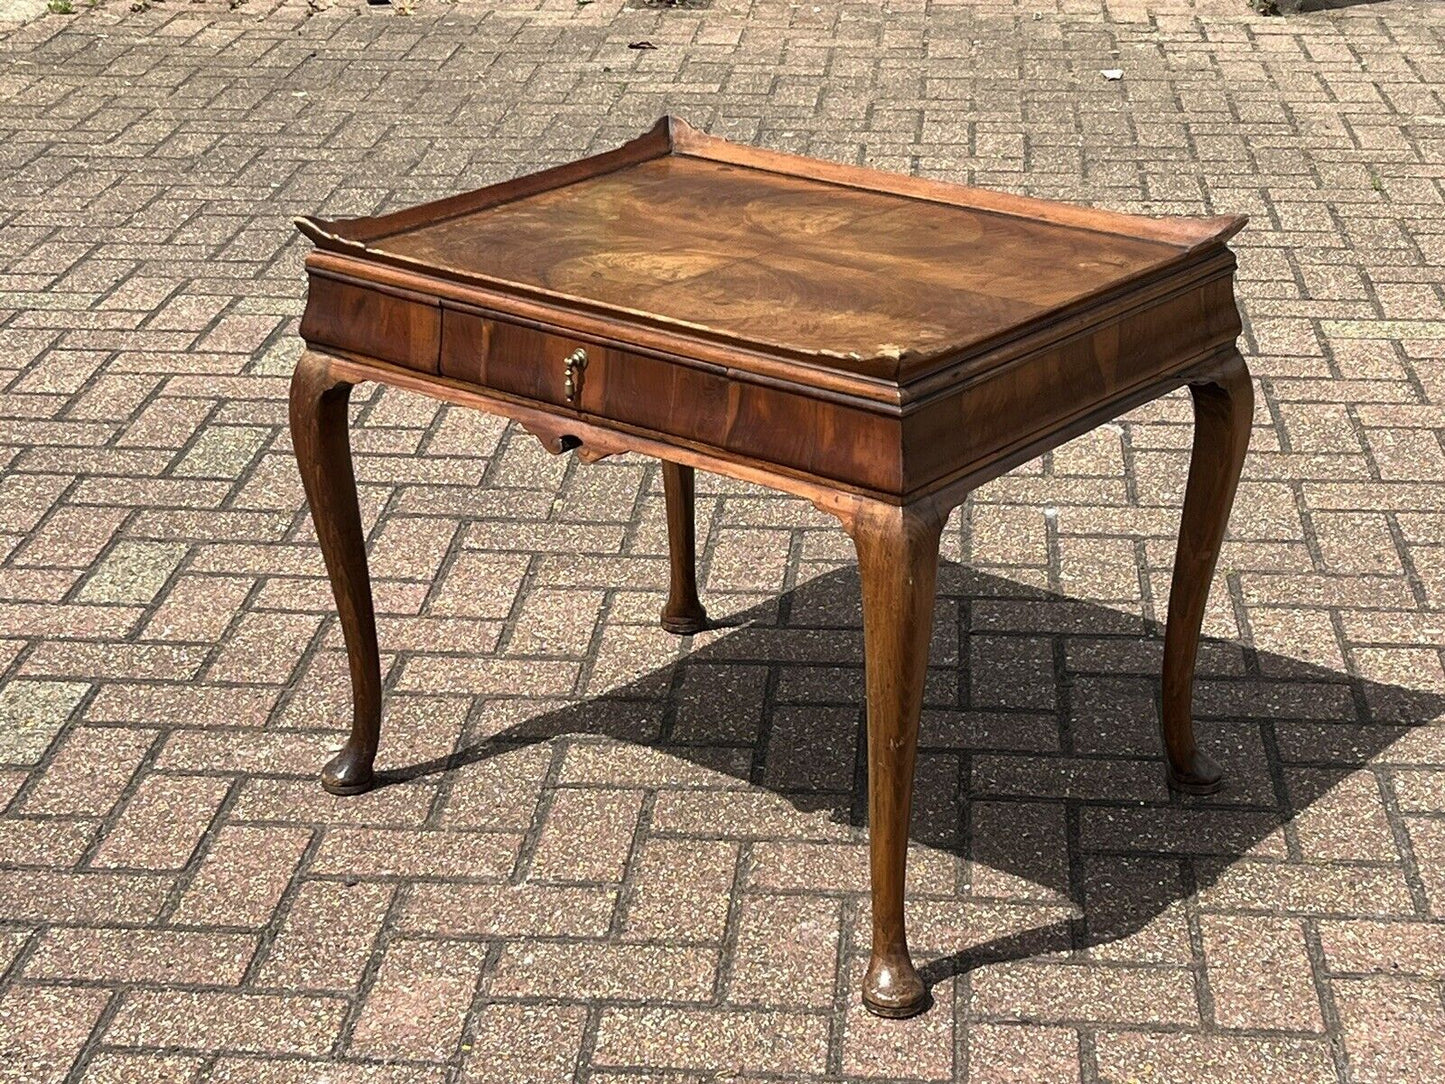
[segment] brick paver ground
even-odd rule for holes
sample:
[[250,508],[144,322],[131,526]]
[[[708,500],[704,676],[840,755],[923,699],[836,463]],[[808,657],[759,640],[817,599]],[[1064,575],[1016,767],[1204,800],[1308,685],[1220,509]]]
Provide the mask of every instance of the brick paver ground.
[[[892,0],[890,4],[714,0],[711,10],[624,10],[617,0],[419,4],[413,14],[346,3],[76,3],[82,11],[0,30],[0,1082],[602,1082],[849,1079],[1064,1082],[1445,1081],[1445,364],[1445,4],[1404,0],[1266,20],[1231,0]],[[372,212],[510,176],[621,142],[669,110],[739,140],[1128,210],[1250,212],[1240,245],[1247,354],[1261,386],[1253,445],[1217,581],[1197,702],[1206,738],[1230,768],[1230,789],[1206,801],[1166,794],[1155,733],[1160,631],[1190,435],[1188,398],[1177,394],[983,487],[946,531],[910,879],[913,936],[937,1005],[907,1024],[871,1020],[855,1002],[866,932],[858,587],[846,536],[808,505],[725,480],[699,479],[705,601],[724,627],[681,643],[655,627],[666,571],[659,473],[647,461],[550,459],[526,433],[409,395],[358,391],[356,443],[390,697],[382,756],[390,785],[360,799],[330,799],[313,781],[346,715],[344,655],[283,424],[303,281],[291,214]]]

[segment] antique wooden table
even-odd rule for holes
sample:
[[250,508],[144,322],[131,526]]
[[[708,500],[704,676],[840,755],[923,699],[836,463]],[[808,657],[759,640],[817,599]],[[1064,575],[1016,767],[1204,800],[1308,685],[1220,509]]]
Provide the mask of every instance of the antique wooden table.
[[366,555],[349,452],[346,405],[351,386],[370,379],[514,419],[555,453],[575,448],[586,461],[629,450],[663,461],[672,571],[661,624],[682,635],[706,626],[694,579],[693,469],[699,467],[803,496],[839,519],[856,544],[864,609],[873,937],[862,999],[878,1015],[906,1017],[928,1002],[906,945],[903,900],[912,782],[942,523],[973,487],[1137,405],[1188,384],[1197,424],[1168,614],[1163,670],[1162,726],[1169,784],[1192,794],[1216,790],[1221,771],[1194,743],[1190,695],[1202,614],[1249,436],[1252,384],[1234,342],[1241,328],[1232,292],[1235,259],[1224,243],[1245,224],[1243,217],[1148,219],[1011,196],[732,145],[665,117],[653,130],[613,152],[395,214],[342,221],[298,220],[315,245],[290,406],[293,441],[336,599],[350,662],[354,709],[351,739],[321,773],[326,790],[349,795],[371,787],[381,708],[379,665]]

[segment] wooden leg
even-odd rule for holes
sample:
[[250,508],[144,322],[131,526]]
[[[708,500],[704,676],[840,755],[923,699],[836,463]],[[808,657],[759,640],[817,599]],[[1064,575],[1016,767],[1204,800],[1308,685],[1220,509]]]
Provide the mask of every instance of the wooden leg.
[[369,790],[374,783],[373,766],[379,735],[381,683],[374,611],[349,443],[348,402],[352,385],[335,376],[327,356],[307,350],[299,358],[290,387],[290,427],[295,453],[335,598],[348,655],[352,687],[353,718],[351,735],[343,748],[321,771],[321,785],[332,794],[351,795]]
[[1253,387],[1244,360],[1236,354],[1190,384],[1195,411],[1195,437],[1180,530],[1166,628],[1162,686],[1162,725],[1170,787],[1188,794],[1211,794],[1221,787],[1222,770],[1216,762],[1196,747],[1192,718],[1192,690],[1197,650],[1206,602],[1248,444],[1253,410]]
[[680,635],[694,634],[706,627],[707,617],[697,593],[694,510],[694,472],[693,467],[662,461],[671,569],[669,596],[661,614],[661,624],[666,631]]
[[861,506],[849,527],[857,549],[862,592],[867,700],[868,786],[872,904],[872,953],[863,984],[864,1006],[877,1015],[896,1018],[914,1015],[928,1006],[927,991],[909,956],[904,919],[905,872],[918,732],[931,629],[942,518],[932,506],[905,508],[871,504]]

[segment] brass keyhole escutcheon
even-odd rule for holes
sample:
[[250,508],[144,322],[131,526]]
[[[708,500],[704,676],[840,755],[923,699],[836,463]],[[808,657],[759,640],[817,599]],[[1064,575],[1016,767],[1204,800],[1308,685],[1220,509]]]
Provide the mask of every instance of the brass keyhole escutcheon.
[[583,348],[577,348],[564,360],[564,394],[568,403],[575,403],[579,388],[581,371],[585,369],[588,359],[586,352]]

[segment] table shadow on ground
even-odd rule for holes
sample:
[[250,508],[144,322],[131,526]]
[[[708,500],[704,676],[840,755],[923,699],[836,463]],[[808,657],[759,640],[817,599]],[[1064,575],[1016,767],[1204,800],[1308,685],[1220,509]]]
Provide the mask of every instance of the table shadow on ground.
[[[1195,695],[1196,733],[1227,771],[1224,792],[1204,799],[1167,793],[1157,726],[1163,627],[1136,614],[1072,599],[944,561],[939,587],[911,840],[968,860],[962,895],[989,869],[1073,904],[1058,920],[930,958],[914,950],[929,985],[982,966],[1103,945],[1135,935],[1175,902],[1212,885],[1238,860],[1325,797],[1347,776],[1381,757],[1398,739],[1445,712],[1445,694],[1391,685],[1221,639],[1201,643]],[[734,617],[683,658],[599,696],[530,718],[482,739],[464,739],[451,755],[379,774],[381,786],[450,771],[551,739],[608,739],[645,745],[777,793],[802,812],[827,811],[838,823],[866,825],[861,614],[856,570],[834,570]]]

